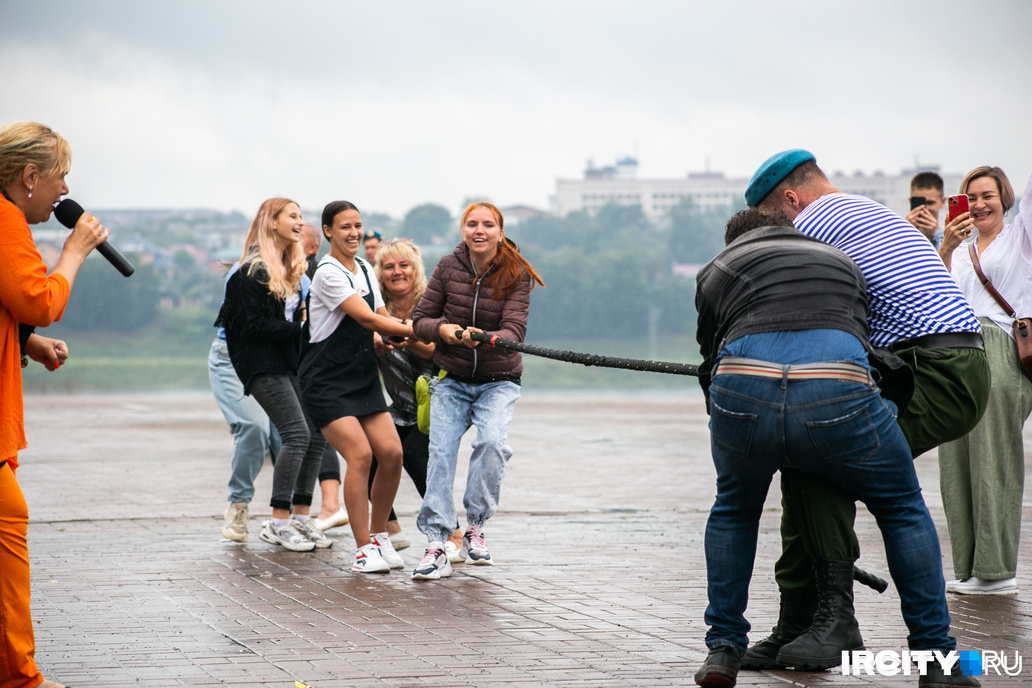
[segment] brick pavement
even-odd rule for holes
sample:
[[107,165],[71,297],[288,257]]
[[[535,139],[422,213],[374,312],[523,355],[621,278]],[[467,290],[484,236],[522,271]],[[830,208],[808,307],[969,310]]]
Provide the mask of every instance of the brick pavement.
[[[248,545],[221,542],[218,531],[228,474],[230,435],[210,395],[83,397],[31,397],[26,401],[30,448],[21,455],[20,479],[29,502],[38,662],[47,675],[77,688],[136,686],[214,686],[290,688],[296,679],[314,688],[390,686],[532,687],[687,686],[704,655],[705,572],[701,537],[713,493],[705,414],[698,396],[551,396],[530,394],[519,402],[510,435],[516,453],[503,486],[501,510],[486,528],[496,567],[457,567],[451,580],[415,583],[406,572],[364,577],[348,571],[353,543],[346,528],[330,532],[338,541],[334,549],[302,554],[280,550],[257,540],[257,520],[269,512],[270,466],[259,477]],[[949,598],[961,648],[1032,652],[1032,598],[1026,584],[1019,595],[1001,598]],[[749,612],[756,640],[776,621],[777,601],[770,571],[778,552],[778,496],[775,484],[764,513]],[[857,588],[858,614],[869,650],[902,650],[906,636],[893,587],[884,595]],[[742,672],[739,686],[916,686],[915,677],[847,677],[832,672]],[[396,508],[414,545],[401,553],[411,569],[423,551],[414,523],[419,497],[404,477]],[[863,510],[858,525],[866,567],[886,575],[884,552],[872,518]],[[919,460],[919,472],[948,557],[934,455]],[[1032,666],[1019,677],[983,678],[985,687],[1032,684]],[[1019,579],[1032,560],[1027,537],[1022,543]],[[1025,533],[1032,508],[1025,506]]]

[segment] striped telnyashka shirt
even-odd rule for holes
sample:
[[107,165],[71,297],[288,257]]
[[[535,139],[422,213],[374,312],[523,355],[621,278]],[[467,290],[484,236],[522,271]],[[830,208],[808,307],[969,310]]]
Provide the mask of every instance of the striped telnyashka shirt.
[[869,306],[868,328],[871,345],[883,347],[895,342],[933,333],[964,332],[981,332],[976,316],[929,241],[904,219],[881,205],[865,197],[835,193],[822,197],[807,206],[792,224],[803,233],[827,243],[843,251],[857,264],[867,281]]

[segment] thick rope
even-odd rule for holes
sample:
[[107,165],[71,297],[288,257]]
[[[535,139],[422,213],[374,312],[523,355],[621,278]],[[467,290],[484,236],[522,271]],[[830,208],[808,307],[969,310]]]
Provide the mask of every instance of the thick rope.
[[[550,359],[590,366],[680,375],[698,376],[698,365],[603,356],[548,348],[509,340],[479,332],[469,332],[470,337],[475,341],[495,346]],[[463,331],[458,331],[455,335],[461,337]]]

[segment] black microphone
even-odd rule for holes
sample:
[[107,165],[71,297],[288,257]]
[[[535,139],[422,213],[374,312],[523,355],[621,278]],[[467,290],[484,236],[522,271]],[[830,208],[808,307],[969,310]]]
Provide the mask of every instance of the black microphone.
[[[76,224],[85,211],[78,203],[71,199],[66,198],[54,208],[54,215],[61,224],[70,229],[74,228]],[[96,247],[97,251],[113,265],[123,276],[128,277],[134,273],[135,268],[121,253],[105,240]]]

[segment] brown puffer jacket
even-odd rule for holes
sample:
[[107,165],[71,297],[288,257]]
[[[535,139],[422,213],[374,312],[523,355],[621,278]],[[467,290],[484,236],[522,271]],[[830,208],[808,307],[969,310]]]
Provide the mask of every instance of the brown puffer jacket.
[[[524,340],[530,302],[531,276],[522,269],[522,281],[503,301],[493,299],[491,289],[480,285],[490,270],[478,279],[474,289],[473,284],[476,277],[466,245],[461,242],[452,253],[441,258],[434,271],[412,317],[416,337],[436,344],[434,362],[449,373],[466,378],[488,381],[517,380],[523,371],[521,353],[484,344],[472,349],[462,345],[450,346],[443,342],[439,334],[439,326],[445,323],[481,328],[485,333],[520,342]],[[505,238],[515,248],[516,244]]]

